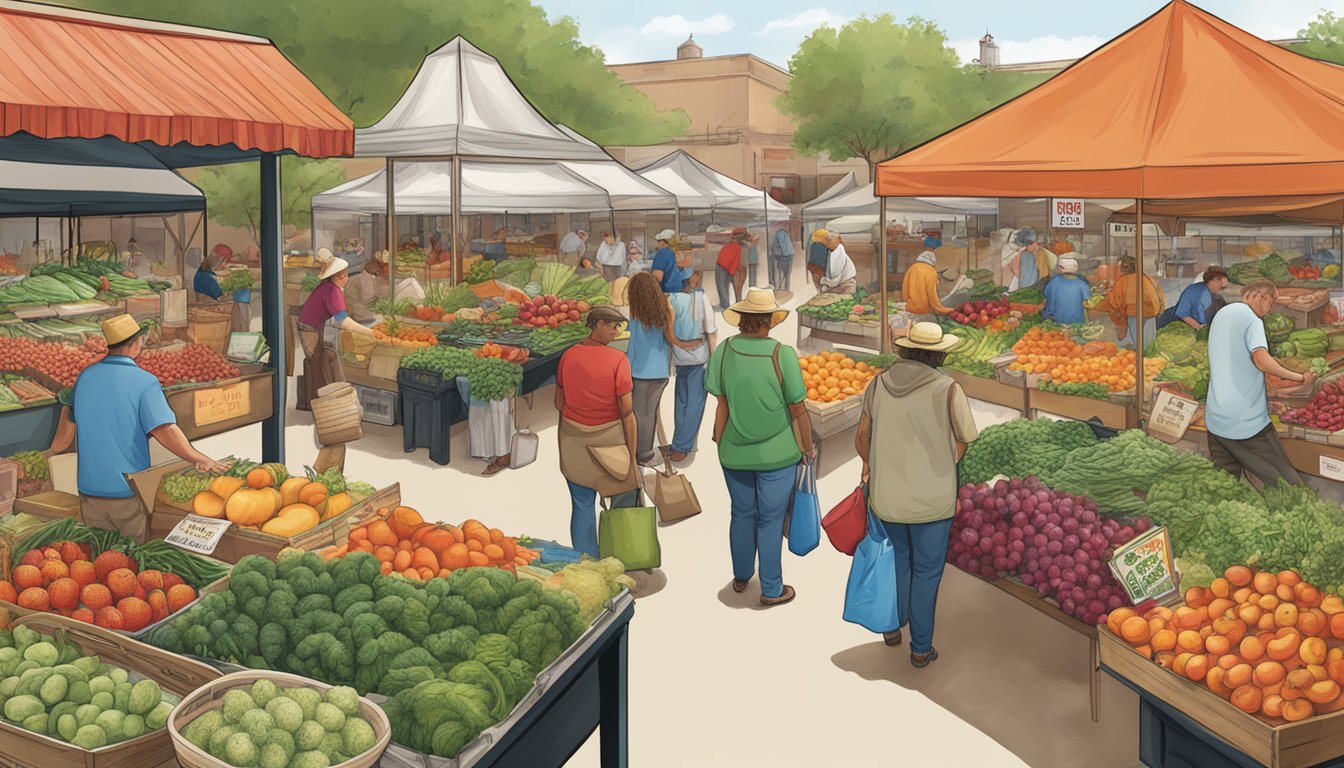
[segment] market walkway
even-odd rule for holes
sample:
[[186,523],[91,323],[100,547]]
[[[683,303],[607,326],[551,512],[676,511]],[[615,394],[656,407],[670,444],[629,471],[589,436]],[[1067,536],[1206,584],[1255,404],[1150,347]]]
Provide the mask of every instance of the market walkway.
[[[938,767],[1127,768],[1137,765],[1137,698],[1115,681],[1103,678],[1099,724],[1089,722],[1087,652],[1085,639],[979,580],[949,568],[941,592],[936,639],[941,659],[922,672],[909,665],[907,648],[886,648],[875,635],[839,619],[849,560],[824,544],[804,559],[785,553],[784,575],[800,596],[789,606],[759,612],[757,582],[743,595],[732,594],[726,536],[728,497],[709,437],[712,419],[706,418],[700,441],[703,450],[687,470],[706,511],[700,517],[660,530],[664,567],[645,583],[630,636],[631,765],[647,768],[693,765],[785,768],[834,765]],[[488,479],[478,476],[485,463],[468,457],[466,425],[454,429],[451,466],[430,464],[425,452],[403,454],[400,429],[365,424],[366,438],[349,452],[349,475],[381,486],[400,481],[405,502],[432,520],[459,522],[475,515],[507,531],[567,541],[568,501],[558,467],[552,391],[543,387],[529,408],[520,400],[519,422],[541,432],[541,452],[535,465]],[[850,431],[825,448],[818,490],[824,507],[852,491],[860,473]],[[316,459],[309,414],[288,413],[288,464],[296,467]],[[260,433],[250,427],[201,442],[212,455],[253,455]],[[598,768],[595,738],[568,763],[574,768]],[[776,339],[794,343],[793,318],[776,331]],[[978,409],[982,428],[1003,415]],[[671,396],[664,398],[663,418],[671,424]]]

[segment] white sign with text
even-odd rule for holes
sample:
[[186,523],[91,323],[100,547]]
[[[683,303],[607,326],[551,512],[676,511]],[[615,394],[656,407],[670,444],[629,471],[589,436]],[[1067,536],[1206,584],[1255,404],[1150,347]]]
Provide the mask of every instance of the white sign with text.
[[1065,228],[1080,229],[1084,228],[1084,199],[1054,198],[1051,202],[1051,222],[1052,228]]
[[188,513],[164,538],[165,542],[186,550],[207,555],[213,553],[223,535],[232,524],[229,520],[203,517]]

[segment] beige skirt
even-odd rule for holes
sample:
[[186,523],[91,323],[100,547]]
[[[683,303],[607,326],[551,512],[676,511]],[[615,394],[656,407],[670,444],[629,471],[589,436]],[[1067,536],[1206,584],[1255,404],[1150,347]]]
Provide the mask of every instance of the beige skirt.
[[634,459],[628,448],[622,424],[619,420],[596,426],[582,425],[562,417],[558,429],[561,473],[567,480],[581,486],[594,489],[603,497],[611,497],[636,488],[639,484],[639,474]]

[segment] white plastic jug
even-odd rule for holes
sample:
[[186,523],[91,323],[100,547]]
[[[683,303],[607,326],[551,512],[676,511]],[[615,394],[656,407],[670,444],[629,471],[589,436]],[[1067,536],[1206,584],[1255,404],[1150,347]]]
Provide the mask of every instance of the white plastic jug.
[[537,459],[539,444],[539,437],[529,431],[527,427],[521,427],[513,434],[510,456],[510,469],[516,469],[531,464]]

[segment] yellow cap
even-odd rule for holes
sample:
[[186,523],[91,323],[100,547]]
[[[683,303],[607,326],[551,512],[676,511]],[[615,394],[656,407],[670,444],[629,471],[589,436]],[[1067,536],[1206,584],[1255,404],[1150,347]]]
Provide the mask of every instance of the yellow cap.
[[109,346],[115,346],[128,340],[140,331],[140,326],[130,314],[121,314],[101,322],[101,329],[106,341]]

